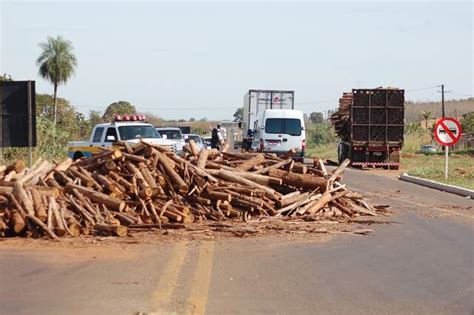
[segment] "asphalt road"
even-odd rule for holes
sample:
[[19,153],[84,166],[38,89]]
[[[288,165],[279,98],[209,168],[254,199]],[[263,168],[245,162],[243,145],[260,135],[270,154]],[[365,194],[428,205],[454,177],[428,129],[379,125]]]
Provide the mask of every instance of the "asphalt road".
[[387,225],[371,225],[375,232],[370,236],[348,235],[337,235],[321,242],[306,240],[292,241],[279,237],[254,238],[210,241],[189,241],[156,245],[144,244],[126,246],[73,248],[13,248],[0,244],[0,314],[135,314],[141,312],[151,314],[410,314],[474,314],[474,201],[362,171],[348,170],[344,179],[347,185],[366,194],[375,203],[390,204],[397,214],[389,219],[399,222]]

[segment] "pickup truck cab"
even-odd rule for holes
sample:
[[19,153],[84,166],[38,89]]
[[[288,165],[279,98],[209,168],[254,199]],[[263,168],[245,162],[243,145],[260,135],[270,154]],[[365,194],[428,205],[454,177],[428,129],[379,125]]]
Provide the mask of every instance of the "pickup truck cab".
[[160,128],[156,128],[157,132],[164,138],[176,142],[177,154],[180,155],[183,153],[183,147],[185,144],[185,142],[181,129],[176,127],[158,127]]
[[100,147],[112,147],[114,142],[119,141],[125,141],[131,144],[136,144],[142,140],[152,144],[167,147],[173,152],[177,153],[175,141],[163,139],[153,125],[144,122],[134,121],[115,121],[111,123],[104,123],[96,125],[93,130],[89,141],[84,141],[68,142],[68,155],[73,159],[77,159],[83,157],[89,157],[93,154],[101,152]]

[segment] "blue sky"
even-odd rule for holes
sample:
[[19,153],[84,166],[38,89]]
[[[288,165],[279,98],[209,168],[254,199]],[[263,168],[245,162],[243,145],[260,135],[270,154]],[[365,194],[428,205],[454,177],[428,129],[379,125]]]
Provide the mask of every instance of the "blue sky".
[[451,92],[447,98],[461,98],[473,96],[473,2],[414,3],[400,2],[228,3],[100,2],[24,2],[0,0],[0,73],[9,73],[16,79],[37,80],[37,92],[52,93],[52,85],[38,77],[35,60],[39,54],[38,43],[50,36],[60,35],[72,42],[78,62],[77,74],[66,85],[59,88],[59,95],[68,99],[80,111],[86,113],[91,109],[104,110],[107,105],[118,100],[129,100],[142,112],[151,112],[167,119],[188,118],[230,119],[236,108],[242,104],[243,95],[247,89],[295,89],[296,106],[305,112],[324,111],[335,107],[342,92],[357,87],[398,86],[407,90],[407,100],[437,100],[441,97],[434,86],[444,83]]

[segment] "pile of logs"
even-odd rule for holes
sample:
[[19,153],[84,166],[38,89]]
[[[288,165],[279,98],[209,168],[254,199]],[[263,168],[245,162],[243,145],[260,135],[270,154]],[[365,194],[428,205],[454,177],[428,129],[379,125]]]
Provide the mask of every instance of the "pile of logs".
[[350,116],[350,112],[353,99],[353,95],[352,92],[345,92],[339,100],[339,106],[337,111],[333,113],[330,117],[331,122],[333,125],[337,136],[342,139],[348,141],[350,137],[350,124],[349,120]]
[[321,161],[316,161],[311,167],[292,160],[293,150],[279,157],[273,154],[220,152],[214,149],[198,149],[192,141],[184,147],[185,156],[178,156],[161,147],[144,142],[132,146],[126,143],[117,143],[112,150],[103,148],[103,152],[89,158],[83,158],[74,162],[68,158],[58,163],[40,160],[28,169],[21,160],[7,166],[0,166],[0,236],[25,236],[57,238],[64,236],[77,236],[84,234],[125,236],[130,229],[172,228],[173,224],[181,226],[205,220],[245,221],[258,217],[289,218],[309,217],[313,220],[348,220],[359,215],[377,215],[376,210],[365,202],[361,196],[349,190],[338,181],[349,160],[329,174]]

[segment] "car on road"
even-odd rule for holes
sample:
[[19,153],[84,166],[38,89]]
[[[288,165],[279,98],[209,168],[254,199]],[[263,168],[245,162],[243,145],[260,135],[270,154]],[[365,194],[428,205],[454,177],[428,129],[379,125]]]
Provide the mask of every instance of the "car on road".
[[185,143],[189,143],[190,140],[193,140],[198,148],[200,150],[205,147],[205,145],[203,140],[200,135],[194,134],[183,134],[184,139]]
[[143,141],[156,145],[167,147],[171,152],[176,152],[177,148],[174,141],[163,139],[154,126],[148,123],[144,122],[144,118],[140,115],[132,116],[125,115],[123,116],[116,116],[112,123],[107,123],[97,124],[93,129],[89,141],[76,141],[67,143],[68,155],[74,160],[83,157],[89,157],[96,153],[102,152],[100,147],[113,147],[113,143],[119,141],[124,141],[130,144],[134,144]]
[[418,153],[429,154],[438,152],[437,151],[436,146],[431,144],[426,144],[428,145],[422,145]]
[[176,144],[177,150],[177,154],[180,155],[183,153],[183,147],[185,143],[185,142],[181,129],[176,127],[158,127],[160,128],[156,128],[156,129],[161,136],[166,139],[174,141]]
[[212,148],[211,145],[212,138],[210,137],[204,137],[203,139],[204,145],[205,145],[207,149],[211,149]]

